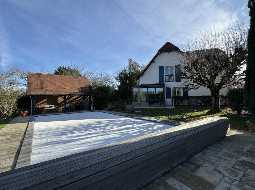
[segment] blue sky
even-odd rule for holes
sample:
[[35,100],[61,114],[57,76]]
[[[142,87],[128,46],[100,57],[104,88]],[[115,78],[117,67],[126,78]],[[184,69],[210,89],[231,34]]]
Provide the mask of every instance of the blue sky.
[[98,72],[115,73],[126,65],[128,58],[132,58],[142,64],[146,64],[160,47],[168,40],[181,48],[191,39],[198,36],[200,32],[211,30],[223,30],[236,21],[247,24],[249,20],[247,5],[247,0],[0,0],[0,70],[17,69],[33,72],[52,72],[58,65],[74,65],[85,71],[94,72]]

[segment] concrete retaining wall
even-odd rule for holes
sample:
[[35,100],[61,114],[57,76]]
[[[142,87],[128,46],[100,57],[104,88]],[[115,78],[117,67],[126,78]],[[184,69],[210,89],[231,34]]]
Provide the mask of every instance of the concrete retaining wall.
[[133,141],[110,147],[90,151],[68,156],[30,166],[21,168],[8,172],[0,174],[0,189],[57,189],[87,189],[92,190],[97,189],[112,190],[138,189],[150,182],[157,177],[170,170],[174,167],[187,159],[207,146],[225,137],[229,125],[227,119],[221,118],[215,118],[205,122],[200,122],[188,124],[163,132],[162,134],[139,139]]

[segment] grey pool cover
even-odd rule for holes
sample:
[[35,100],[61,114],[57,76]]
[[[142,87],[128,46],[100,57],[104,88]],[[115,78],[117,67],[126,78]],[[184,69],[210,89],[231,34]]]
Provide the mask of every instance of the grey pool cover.
[[84,151],[103,147],[115,144],[152,133],[157,133],[169,128],[174,127],[169,125],[140,119],[136,119],[100,112],[83,112],[81,113],[64,114],[41,116],[37,116],[33,122],[33,130],[31,160],[31,164],[33,164],[52,159]]

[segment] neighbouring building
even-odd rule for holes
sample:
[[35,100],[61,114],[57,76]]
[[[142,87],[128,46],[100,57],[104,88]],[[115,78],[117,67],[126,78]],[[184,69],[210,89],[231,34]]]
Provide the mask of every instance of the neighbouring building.
[[78,77],[59,75],[34,73],[28,75],[27,88],[27,94],[31,100],[31,110],[32,114],[52,112],[65,112],[70,111],[90,109],[91,105],[92,99],[90,95],[90,89],[91,83],[87,78],[83,77]]
[[[201,86],[197,89],[189,89],[185,84],[185,79],[183,79],[181,75],[184,62],[184,56],[182,51],[177,47],[171,43],[167,42],[160,48],[156,54],[145,68],[141,74],[138,80],[138,86],[133,88],[134,102],[134,106],[140,107],[155,106],[164,106],[187,105],[209,105],[211,102],[209,89]],[[223,104],[228,90],[223,88],[220,92],[222,103]]]

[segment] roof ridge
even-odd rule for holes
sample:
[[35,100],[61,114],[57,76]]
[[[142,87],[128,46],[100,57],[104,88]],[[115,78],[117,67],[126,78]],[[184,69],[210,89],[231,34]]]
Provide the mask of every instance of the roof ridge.
[[27,75],[40,75],[49,76],[53,76],[68,77],[78,78],[82,78],[89,79],[87,77],[83,76],[79,76],[65,75],[60,75],[49,73],[43,73],[37,72],[35,73],[30,73]]
[[171,43],[172,42],[167,41],[157,52],[151,60],[144,69],[139,76],[139,77],[142,76],[152,63],[153,63],[157,56],[158,56],[162,53],[169,52],[167,53],[174,52],[182,52],[178,47]]

